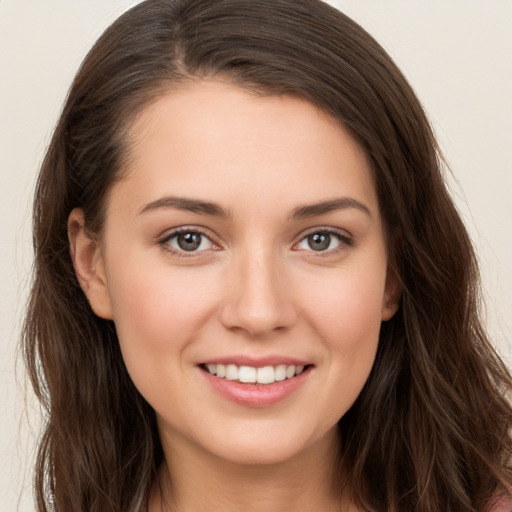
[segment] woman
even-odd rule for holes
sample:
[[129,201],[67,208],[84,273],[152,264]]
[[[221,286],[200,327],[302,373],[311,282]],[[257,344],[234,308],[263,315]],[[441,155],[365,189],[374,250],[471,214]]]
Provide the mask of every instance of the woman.
[[24,334],[26,358],[36,392],[48,410],[48,421],[40,446],[36,476],[38,510],[129,511],[203,510],[484,511],[511,506],[502,498],[511,492],[510,375],[488,341],[478,317],[478,273],[470,241],[443,183],[439,152],[424,113],[409,85],[379,45],[353,21],[321,2],[306,0],[149,1],[134,7],[106,31],[85,60],[73,84],[41,170],[34,207],[35,279]]

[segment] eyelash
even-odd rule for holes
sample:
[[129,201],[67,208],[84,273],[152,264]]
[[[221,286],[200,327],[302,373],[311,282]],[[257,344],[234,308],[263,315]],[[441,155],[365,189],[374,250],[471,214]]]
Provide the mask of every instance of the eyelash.
[[[293,245],[293,250],[310,252],[318,256],[329,256],[354,246],[354,242],[353,238],[344,232],[329,228],[317,228],[303,235],[299,241]],[[212,239],[202,229],[195,227],[191,228],[185,226],[174,230],[159,240],[158,243],[164,250],[179,257],[193,257],[210,249],[197,250],[187,251],[183,249],[178,249],[171,246],[169,242],[181,234],[196,234],[208,240],[210,244],[218,249],[218,247]],[[304,249],[296,248],[298,245],[304,242],[310,237],[319,234],[325,235],[336,238],[339,243],[337,247],[331,249],[316,251],[313,249]],[[203,239],[199,246],[203,243]]]
[[[184,226],[176,229],[159,240],[158,241],[158,245],[164,250],[179,257],[193,257],[209,249],[205,249],[200,251],[188,251],[172,247],[169,243],[172,240],[182,234],[196,234],[208,240],[213,247],[218,247],[206,233],[202,229],[195,227],[192,228]],[[202,244],[204,240],[200,242]]]
[[315,254],[316,256],[325,257],[330,256],[354,246],[355,243],[353,238],[345,232],[331,228],[316,228],[303,235],[302,237],[294,246],[294,248],[307,240],[310,236],[321,234],[336,238],[339,243],[337,247],[331,249],[316,251],[311,248],[309,249],[294,249],[298,251],[303,250]]

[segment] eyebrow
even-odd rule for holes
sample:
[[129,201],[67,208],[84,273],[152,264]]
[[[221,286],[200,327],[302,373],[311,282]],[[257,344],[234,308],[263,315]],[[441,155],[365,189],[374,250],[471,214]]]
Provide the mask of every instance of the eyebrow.
[[[165,196],[147,204],[139,211],[139,215],[160,209],[176,209],[193,213],[225,218],[231,217],[230,212],[219,205],[212,202],[175,196]],[[293,209],[290,215],[291,219],[298,220],[323,215],[339,210],[354,208],[363,212],[373,219],[370,209],[363,203],[353,198],[347,197],[340,197],[308,205],[302,205]]]
[[363,203],[351,197],[342,197],[328,200],[309,205],[299,206],[293,209],[290,215],[292,219],[296,220],[323,215],[339,210],[354,208],[363,212],[371,218],[373,217],[369,208]]
[[218,217],[229,217],[230,215],[228,211],[216,204],[211,202],[193,199],[174,196],[165,196],[147,204],[139,211],[139,215],[160,209],[176,209],[189,212],[208,215]]

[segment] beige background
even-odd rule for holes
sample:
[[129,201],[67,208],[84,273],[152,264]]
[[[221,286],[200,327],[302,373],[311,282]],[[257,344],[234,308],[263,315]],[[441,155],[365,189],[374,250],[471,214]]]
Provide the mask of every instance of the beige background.
[[[425,105],[458,182],[451,179],[451,187],[479,251],[488,307],[488,325],[499,350],[512,363],[512,351],[507,340],[512,340],[512,195],[512,99],[512,0],[506,0],[338,0],[331,1],[360,23],[383,44],[405,73]],[[25,382],[22,367],[15,375],[17,338],[28,285],[31,260],[30,233],[30,199],[37,170],[72,77],[83,56],[101,32],[113,19],[136,1],[119,0],[0,0],[0,308],[0,510],[31,512],[30,466],[33,455],[33,431],[37,429],[37,408],[30,396],[23,393]],[[27,427],[27,416],[33,419]]]

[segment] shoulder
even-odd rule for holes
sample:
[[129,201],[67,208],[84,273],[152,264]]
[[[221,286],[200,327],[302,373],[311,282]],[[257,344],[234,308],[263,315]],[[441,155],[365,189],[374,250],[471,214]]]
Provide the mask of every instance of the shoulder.
[[489,512],[512,512],[512,496],[503,496],[498,499],[493,501],[492,505],[489,509]]

